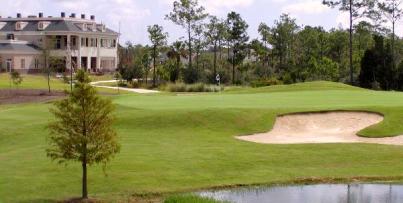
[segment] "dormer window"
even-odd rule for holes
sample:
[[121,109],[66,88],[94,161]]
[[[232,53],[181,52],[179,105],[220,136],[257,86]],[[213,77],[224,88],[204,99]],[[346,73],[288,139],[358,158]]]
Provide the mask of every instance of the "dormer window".
[[85,31],[87,31],[87,24],[84,23],[82,26],[82,30]]
[[38,30],[44,30],[49,26],[50,22],[44,21],[40,22],[38,24]]
[[20,22],[17,22],[16,25],[15,29],[18,30],[22,30],[22,26]]
[[91,29],[94,33],[96,30],[96,24],[91,24]]
[[44,30],[44,23],[43,22],[39,22],[38,25],[38,30]]
[[15,30],[20,31],[24,29],[27,24],[27,22],[17,22],[15,25]]
[[102,32],[105,32],[106,30],[106,28],[104,24],[100,24],[96,25],[98,30]]

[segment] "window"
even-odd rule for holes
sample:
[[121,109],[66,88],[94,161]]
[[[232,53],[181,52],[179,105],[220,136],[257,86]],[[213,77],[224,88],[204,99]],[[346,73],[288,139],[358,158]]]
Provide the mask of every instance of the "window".
[[89,38],[85,38],[85,43],[87,48],[89,45]]
[[12,68],[13,62],[12,64],[12,59],[8,59],[7,58],[6,63],[7,72],[11,72],[11,71],[13,67]]
[[73,37],[71,39],[72,46],[76,46],[76,39],[77,38]]
[[39,22],[38,25],[38,30],[44,30],[44,23],[43,22]]
[[7,40],[14,40],[15,39],[14,34],[7,34]]
[[16,26],[15,29],[18,30],[22,30],[22,26],[20,22],[17,22],[15,26]]
[[96,47],[96,42],[94,38],[91,38],[90,41],[91,42],[90,45],[92,47]]
[[61,36],[56,36],[55,48],[57,49],[61,49]]
[[116,47],[116,40],[114,39],[112,44],[112,48],[115,47]]
[[81,38],[81,46],[84,47],[85,45],[85,38]]
[[25,59],[21,59],[21,69],[25,69],[26,68],[25,63]]
[[34,65],[35,69],[39,69],[39,59],[35,58]]

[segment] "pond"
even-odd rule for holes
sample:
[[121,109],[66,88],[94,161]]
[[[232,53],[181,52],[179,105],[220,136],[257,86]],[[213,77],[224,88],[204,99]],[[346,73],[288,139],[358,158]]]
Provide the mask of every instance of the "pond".
[[224,190],[199,192],[197,194],[203,197],[208,197],[219,200],[237,203],[403,203],[403,185],[375,184],[320,184],[318,185],[288,186],[270,187],[254,187],[230,189]]

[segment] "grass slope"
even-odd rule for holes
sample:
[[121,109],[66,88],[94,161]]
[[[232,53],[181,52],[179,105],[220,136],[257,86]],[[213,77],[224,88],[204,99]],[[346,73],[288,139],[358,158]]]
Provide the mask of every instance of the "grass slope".
[[[116,126],[123,149],[109,165],[105,176],[100,166],[91,167],[89,173],[89,190],[91,195],[107,201],[124,201],[134,194],[151,194],[179,192],[212,187],[219,187],[243,184],[264,184],[292,182],[302,179],[321,178],[328,179],[337,178],[372,177],[397,180],[403,179],[403,147],[368,144],[318,144],[296,145],[264,145],[235,140],[233,136],[268,131],[272,126],[276,115],[289,112],[332,110],[369,110],[385,114],[385,122],[362,131],[361,134],[367,136],[389,136],[403,134],[403,93],[366,91],[350,87],[340,88],[338,84],[330,83],[327,89],[325,83],[319,82],[320,90],[312,83],[307,87],[302,88],[305,84],[281,87],[283,91],[272,91],[264,88],[252,93],[236,92],[179,96],[169,95],[125,95],[113,97],[114,102],[117,106],[118,121]],[[45,155],[47,131],[45,125],[51,119],[48,109],[50,104],[27,104],[0,107],[0,202],[40,202],[72,198],[80,195],[80,164],[59,165],[50,161]]]

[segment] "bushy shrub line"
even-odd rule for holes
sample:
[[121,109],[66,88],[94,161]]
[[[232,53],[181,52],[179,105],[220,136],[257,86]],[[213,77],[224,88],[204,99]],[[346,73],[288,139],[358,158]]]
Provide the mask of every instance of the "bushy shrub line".
[[188,84],[180,83],[170,83],[162,87],[162,90],[170,92],[219,92],[223,90],[223,87],[214,85],[207,85],[203,83]]
[[274,78],[269,78],[263,79],[252,81],[250,85],[253,87],[257,88],[260,87],[276,85],[280,85],[284,83],[280,80],[277,80],[279,79],[272,77]]

